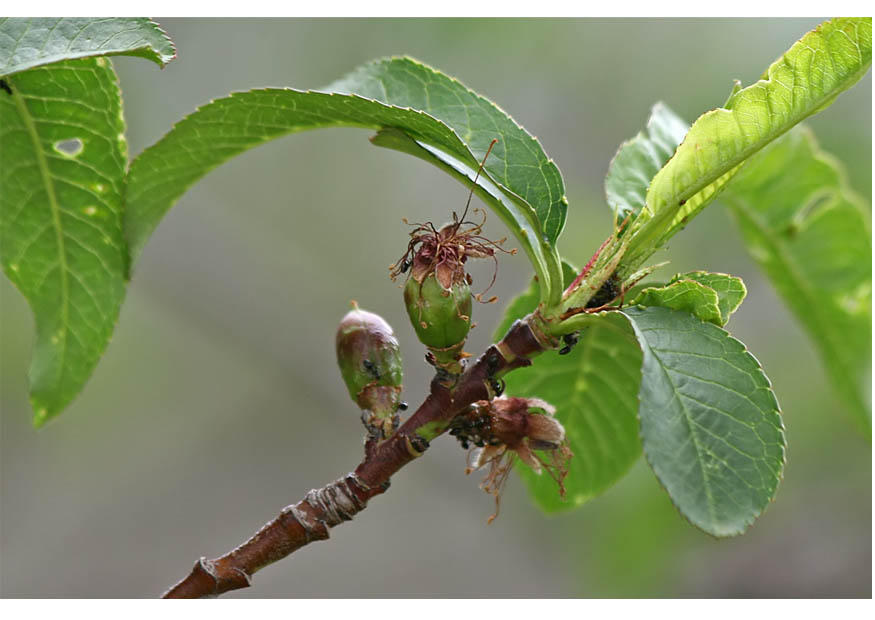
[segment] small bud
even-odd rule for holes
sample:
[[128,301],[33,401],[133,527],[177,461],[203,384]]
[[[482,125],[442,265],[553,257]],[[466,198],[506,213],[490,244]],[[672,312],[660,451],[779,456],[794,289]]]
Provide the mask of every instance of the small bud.
[[387,438],[393,432],[398,422],[397,412],[401,405],[401,395],[403,371],[399,344],[389,324],[378,315],[360,309],[354,304],[354,309],[347,313],[340,322],[336,337],[336,348],[338,364],[343,378],[352,399],[363,412],[362,418],[371,435]]

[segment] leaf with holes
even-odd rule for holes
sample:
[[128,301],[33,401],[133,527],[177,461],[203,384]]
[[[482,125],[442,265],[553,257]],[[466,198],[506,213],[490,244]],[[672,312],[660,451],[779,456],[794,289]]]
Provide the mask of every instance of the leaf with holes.
[[327,88],[328,92],[305,92],[289,89],[266,89],[234,94],[205,105],[178,123],[166,136],[135,159],[130,169],[126,200],[126,229],[133,256],[137,256],[164,214],[188,188],[209,171],[234,156],[277,137],[311,129],[342,126],[378,129],[374,143],[417,155],[469,185],[491,141],[499,139],[478,182],[478,193],[512,231],[529,257],[544,286],[542,296],[557,301],[561,293],[561,268],[554,244],[562,228],[567,207],[562,180],[554,163],[546,157],[538,142],[495,105],[440,72],[407,58],[394,58],[368,64]]
[[[634,335],[625,318],[614,312],[590,316],[576,346],[566,355],[548,352],[538,357],[535,364],[506,375],[507,393],[513,396],[542,398],[557,407],[556,417],[565,427],[570,447],[574,454],[565,480],[566,500],[560,499],[557,485],[549,476],[536,474],[521,463],[516,468],[526,484],[535,502],[545,511],[552,512],[573,508],[598,495],[622,477],[640,456],[641,444],[638,436],[637,399],[642,356]],[[511,302],[495,337],[500,338],[515,320],[521,318],[536,308],[538,300],[537,282],[532,282],[530,288]],[[573,280],[577,271],[565,263],[566,282]]]
[[777,401],[768,380],[757,361],[740,342],[718,327],[701,321],[688,313],[658,307],[629,309],[622,311],[630,320],[643,352],[640,393],[640,424],[645,457],[682,514],[696,526],[715,536],[730,536],[742,533],[766,507],[774,496],[781,478],[785,459],[785,438]]
[[111,55],[126,55],[143,57],[164,66],[176,56],[176,50],[169,38],[157,24],[146,18],[14,18],[0,18],[0,76],[6,76],[38,66],[71,59]]
[[735,91],[723,107],[708,112],[697,119],[672,157],[650,182],[643,209],[629,229],[629,245],[624,258],[625,270],[632,272],[713,199],[748,158],[807,117],[824,109],[867,72],[871,63],[872,45],[871,18],[837,18],[824,23],[805,35],[766,71],[762,79],[749,87]]
[[801,126],[757,155],[728,188],[725,198],[739,224],[745,242],[750,252],[815,343],[827,375],[852,416],[867,435],[871,433],[871,404],[866,400],[871,391],[871,270],[872,248],[867,204],[849,188],[842,165],[820,149],[812,133]]
[[127,153],[118,82],[109,61],[102,58],[67,61],[33,69],[6,78],[11,93],[0,92],[0,244],[3,270],[28,301],[36,320],[36,339],[29,377],[35,426],[39,426],[61,411],[84,386],[110,339],[124,295],[127,252],[123,235],[121,204]]

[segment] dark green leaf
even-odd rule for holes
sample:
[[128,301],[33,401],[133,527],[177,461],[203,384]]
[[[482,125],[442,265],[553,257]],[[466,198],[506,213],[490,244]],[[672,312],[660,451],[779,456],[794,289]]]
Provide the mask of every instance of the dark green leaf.
[[499,140],[486,162],[485,169],[492,179],[534,207],[542,229],[551,244],[555,244],[564,226],[567,210],[567,203],[562,177],[554,162],[545,154],[539,142],[496,105],[452,78],[410,58],[389,58],[368,63],[325,89],[330,92],[355,94],[390,105],[420,110],[440,120],[453,130],[479,162],[494,138]]
[[[267,89],[234,94],[204,106],[180,122],[157,143],[142,153],[131,165],[126,202],[126,229],[133,256],[137,256],[164,214],[191,185],[221,163],[246,150],[281,136],[309,129],[344,126],[378,129],[375,143],[417,155],[470,184],[492,138],[499,139],[480,180],[481,194],[517,237],[545,286],[543,298],[555,300],[561,295],[559,261],[553,243],[564,222],[565,198],[560,175],[536,142],[498,108],[451,79],[410,59],[392,59],[369,64],[329,88],[358,94],[303,92],[290,89]],[[539,216],[548,228],[544,234]]]
[[171,41],[157,24],[146,18],[0,18],[0,76],[12,74],[38,66],[70,59],[110,55],[124,55],[137,56],[154,61],[163,67],[176,56],[176,50]]
[[871,406],[867,398],[871,388],[871,271],[872,249],[867,205],[849,189],[841,164],[820,150],[811,131],[801,127],[787,135],[752,160],[732,183],[725,197],[739,224],[748,249],[813,340],[820,354],[824,369],[850,412],[867,434],[871,433]]
[[37,427],[56,414],[81,390],[111,338],[123,297],[127,254],[122,227],[121,197],[127,155],[119,89],[114,71],[106,58],[68,61],[34,69],[5,78],[13,94],[0,91],[0,251],[4,272],[25,296],[35,316],[37,333],[30,373],[31,400]]
[[785,439],[778,404],[768,380],[757,361],[741,343],[716,326],[700,321],[688,313],[653,307],[628,309],[623,312],[631,321],[643,352],[642,378],[639,396],[641,432],[646,458],[680,512],[696,526],[715,536],[730,536],[742,533],[765,508],[774,496],[782,474],[785,455]]

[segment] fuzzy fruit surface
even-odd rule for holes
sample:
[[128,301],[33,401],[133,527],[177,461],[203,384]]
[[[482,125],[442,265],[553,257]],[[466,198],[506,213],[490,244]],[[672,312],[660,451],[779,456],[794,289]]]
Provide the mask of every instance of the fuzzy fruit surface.
[[355,308],[344,316],[337,330],[336,341],[337,360],[343,378],[351,397],[361,408],[381,416],[394,414],[398,410],[403,374],[400,347],[390,325],[379,315]]
[[409,317],[420,341],[431,349],[444,349],[463,344],[471,327],[472,298],[469,285],[464,281],[453,283],[450,289],[444,289],[436,278],[435,273],[430,273],[421,284],[414,278],[409,279],[404,290],[404,300]]

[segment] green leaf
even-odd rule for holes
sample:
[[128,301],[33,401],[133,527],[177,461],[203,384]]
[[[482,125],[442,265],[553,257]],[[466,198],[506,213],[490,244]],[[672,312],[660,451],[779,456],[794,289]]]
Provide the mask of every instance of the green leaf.
[[544,284],[544,300],[559,300],[560,263],[553,245],[564,223],[566,204],[561,176],[535,140],[500,109],[447,76],[406,57],[370,63],[328,88],[339,92],[305,92],[288,89],[267,89],[235,94],[203,106],[176,125],[166,136],[139,156],[130,168],[126,205],[126,233],[135,258],[163,216],[187,188],[219,164],[248,149],[278,137],[303,130],[342,126],[378,129],[374,142],[420,156],[469,185],[493,137],[499,140],[486,164],[479,192],[515,235]]
[[731,314],[735,312],[746,296],[747,292],[745,285],[740,278],[726,274],[703,271],[694,271],[675,275],[669,283],[684,280],[692,280],[700,283],[714,290],[718,298],[718,304],[721,320],[717,325],[722,326],[728,323]]
[[648,307],[657,306],[690,313],[700,320],[712,323],[719,326],[723,325],[721,313],[718,306],[719,302],[718,295],[712,288],[692,280],[677,280],[665,286],[645,288],[637,297],[630,302],[631,307],[637,305]]
[[4,272],[26,298],[36,318],[36,339],[29,377],[35,426],[39,426],[61,411],[82,388],[109,342],[123,298],[127,255],[122,226],[122,188],[127,158],[120,94],[116,77],[109,60],[101,58],[68,61],[30,70],[5,78],[12,94],[0,91],[0,255]]
[[[548,513],[573,508],[604,491],[625,474],[641,453],[637,417],[637,395],[640,379],[641,353],[628,322],[616,312],[590,316],[577,344],[567,356],[550,351],[540,356],[532,366],[516,370],[506,376],[507,393],[514,396],[542,398],[557,407],[556,417],[564,425],[573,456],[569,463],[569,473],[565,480],[566,502],[560,499],[556,483],[549,476],[536,474],[520,462],[516,467],[537,504]],[[514,321],[534,310],[538,301],[537,282],[533,281],[529,289],[511,303],[496,333],[496,339],[500,338]],[[577,271],[565,263],[566,282],[570,283]]]
[[639,396],[641,433],[645,456],[656,475],[682,514],[696,526],[715,536],[730,536],[742,533],[765,508],[774,496],[782,474],[785,457],[785,438],[777,401],[759,364],[740,342],[718,327],[698,320],[690,314],[658,307],[626,309],[622,312],[630,319],[643,352],[642,378]]
[[733,94],[729,101],[730,108],[719,108],[706,113],[695,122],[672,158],[652,179],[646,197],[646,206],[629,230],[631,241],[624,261],[632,271],[710,202],[749,157],[807,117],[827,107],[839,94],[853,85],[867,72],[871,62],[871,18],[838,18],[822,24],[804,36],[781,58],[770,66],[760,81]]
[[622,144],[611,162],[605,181],[606,198],[610,207],[614,209],[620,221],[629,215],[637,215],[644,206],[646,194],[650,181],[672,156],[689,129],[688,124],[679,117],[662,102],[658,102],[652,107],[645,131],[640,132],[633,138]]
[[97,56],[116,55],[126,55],[142,57],[164,66],[176,56],[175,47],[164,31],[154,22],[146,18],[0,18],[0,76],[9,75],[35,67],[64,60]]
[[452,129],[480,161],[494,138],[499,140],[486,162],[485,170],[493,180],[534,207],[543,233],[554,246],[566,222],[567,202],[562,177],[556,165],[544,152],[540,143],[494,103],[441,72],[410,58],[390,58],[375,61],[359,67],[347,76],[327,87],[326,91],[358,95],[390,105],[420,110],[438,119]]
[[852,416],[867,434],[871,434],[871,403],[866,401],[871,389],[871,272],[872,246],[867,204],[850,190],[841,164],[820,149],[812,133],[807,128],[799,127],[756,156],[732,183],[724,197],[738,222],[747,247],[792,312],[802,324],[817,347],[825,371]]

